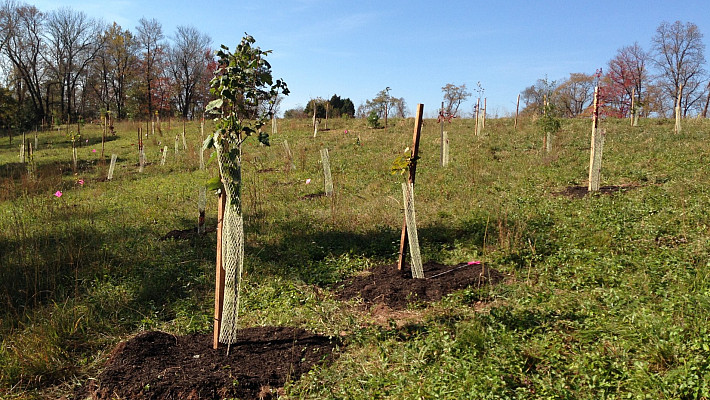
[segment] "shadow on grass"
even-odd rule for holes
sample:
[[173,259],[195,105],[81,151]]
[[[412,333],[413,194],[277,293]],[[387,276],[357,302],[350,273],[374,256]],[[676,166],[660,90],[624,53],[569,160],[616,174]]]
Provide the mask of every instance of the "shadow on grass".
[[[342,265],[363,258],[375,263],[394,263],[398,260],[401,228],[377,227],[364,231],[357,232],[313,225],[311,221],[297,220],[278,224],[276,228],[281,241],[256,244],[247,240],[246,252],[270,267],[261,272],[288,277],[295,277],[311,284],[327,285],[342,279],[353,271],[353,266]],[[418,228],[418,235],[423,258],[439,255],[443,249],[451,249],[458,243],[470,249],[482,249],[486,246],[496,246],[503,255],[502,261],[518,267],[528,267],[557,250],[552,235],[552,223],[543,217],[524,221],[507,221],[503,223],[492,223],[486,216],[480,215],[452,224],[442,222]],[[253,227],[246,226],[247,231],[264,229],[259,222],[255,222]]]
[[139,229],[117,225],[108,231],[99,229],[88,223],[98,217],[90,211],[68,206],[65,212],[56,212],[53,219],[78,220],[68,226],[53,222],[52,218],[42,222],[57,229],[48,228],[39,233],[29,232],[28,222],[17,220],[13,228],[14,232],[5,232],[0,237],[0,321],[4,321],[2,328],[17,326],[34,308],[50,303],[92,294],[98,286],[108,283],[129,288],[129,303],[121,310],[108,310],[107,312],[129,314],[138,321],[147,317],[162,321],[172,319],[175,314],[173,307],[179,299],[201,296],[194,293],[207,291],[214,285],[208,283],[214,271],[204,268],[205,264],[215,264],[215,234],[195,237],[188,243],[173,241],[160,241],[158,237]]

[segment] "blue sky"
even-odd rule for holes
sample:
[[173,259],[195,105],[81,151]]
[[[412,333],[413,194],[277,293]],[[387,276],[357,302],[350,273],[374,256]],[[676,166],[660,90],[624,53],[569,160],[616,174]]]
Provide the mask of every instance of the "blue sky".
[[[134,31],[140,17],[154,18],[162,23],[165,35],[169,37],[178,25],[190,25],[211,36],[215,49],[222,43],[233,49],[245,32],[254,36],[260,48],[273,50],[270,60],[275,76],[284,78],[292,92],[283,103],[282,110],[304,105],[313,97],[329,97],[334,94],[350,98],[356,106],[390,86],[392,96],[404,97],[412,113],[417,103],[423,103],[426,116],[434,115],[442,100],[441,87],[448,83],[465,84],[472,92],[480,80],[488,102],[488,114],[499,115],[514,112],[517,94],[540,78],[562,79],[574,72],[592,73],[598,68],[604,68],[619,48],[638,42],[647,51],[657,26],[663,21],[693,22],[699,26],[706,44],[710,41],[710,3],[706,0],[663,1],[655,0],[637,1],[609,0],[587,1],[414,1],[410,0],[350,1],[311,0],[273,1],[231,1],[44,0],[28,1],[44,12],[67,6]],[[472,96],[461,108],[469,114],[475,101]]]

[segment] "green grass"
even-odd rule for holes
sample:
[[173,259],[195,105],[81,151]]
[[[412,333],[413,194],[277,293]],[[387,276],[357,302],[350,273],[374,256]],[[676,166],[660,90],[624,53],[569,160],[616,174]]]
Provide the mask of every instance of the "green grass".
[[[290,398],[604,399],[710,399],[710,166],[710,121],[688,120],[681,134],[673,135],[673,121],[644,119],[636,129],[617,119],[601,122],[607,133],[602,166],[602,185],[633,185],[630,189],[614,194],[572,199],[557,194],[570,185],[586,185],[590,124],[588,120],[564,120],[548,155],[542,148],[542,137],[531,120],[523,120],[516,132],[510,119],[488,120],[484,135],[475,137],[472,120],[456,120],[446,126],[451,144],[450,167],[439,167],[439,124],[428,119],[423,127],[416,190],[419,237],[424,259],[452,264],[479,258],[508,275],[504,284],[491,288],[462,290],[427,308],[409,310],[403,319],[393,315],[385,323],[336,300],[330,288],[347,276],[376,264],[396,262],[402,218],[401,176],[389,173],[391,164],[411,142],[413,119],[391,121],[387,130],[369,130],[363,120],[333,120],[313,138],[309,120],[282,120],[269,148],[248,140],[245,151],[246,280],[241,322],[245,326],[274,324],[296,326],[343,338],[346,345],[336,363],[316,369],[287,387]],[[216,172],[214,163],[199,171],[199,124],[187,124],[188,150],[173,154],[177,125],[145,140],[148,167],[138,173],[135,124],[120,123],[117,136],[106,143],[106,162],[114,152],[119,160],[112,182],[103,180],[109,166],[100,162],[100,126],[82,126],[82,133],[89,143],[79,149],[79,170],[71,169],[71,145],[62,132],[40,132],[34,176],[18,161],[18,140],[0,139],[0,398],[17,399],[60,397],[82,381],[97,374],[113,345],[140,330],[160,329],[179,334],[210,331],[213,302],[215,233],[187,241],[160,240],[169,230],[193,228],[197,219],[198,187]],[[329,147],[336,196],[307,198],[324,190],[319,148]],[[282,143],[288,139],[297,169],[288,172]],[[216,197],[208,196],[208,225],[216,224]],[[167,165],[160,166],[160,149],[168,145]]]

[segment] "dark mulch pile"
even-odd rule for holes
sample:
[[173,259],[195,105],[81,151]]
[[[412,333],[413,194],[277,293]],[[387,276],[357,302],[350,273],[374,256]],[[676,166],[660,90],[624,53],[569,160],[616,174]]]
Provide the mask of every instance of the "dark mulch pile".
[[[562,191],[557,193],[559,195],[578,199],[584,197],[590,193],[587,186],[569,186]],[[608,186],[601,186],[597,193],[602,194],[611,194],[619,192],[637,188],[637,185],[612,185]]]
[[346,280],[337,291],[337,297],[342,300],[361,298],[365,305],[385,304],[393,309],[405,309],[409,303],[435,301],[452,292],[469,287],[478,287],[488,284],[496,284],[504,278],[501,273],[482,264],[469,265],[465,263],[449,266],[436,263],[425,263],[423,267],[425,279],[413,279],[407,266],[400,272],[395,265],[385,265],[377,266],[359,275]]
[[191,335],[178,337],[162,332],[146,332],[118,345],[112,353],[104,370],[95,381],[91,381],[77,392],[75,399],[216,399],[228,398],[251,399],[265,399],[276,398],[278,389],[283,387],[286,381],[296,379],[319,363],[332,360],[337,343],[335,339],[313,334],[299,328],[275,327],[257,327],[240,330],[239,341],[231,346],[230,355],[226,356],[226,346],[213,350],[211,335]]
[[302,196],[298,199],[304,200],[307,200],[324,197],[326,196],[326,193],[324,192],[317,192],[319,193],[314,193]]

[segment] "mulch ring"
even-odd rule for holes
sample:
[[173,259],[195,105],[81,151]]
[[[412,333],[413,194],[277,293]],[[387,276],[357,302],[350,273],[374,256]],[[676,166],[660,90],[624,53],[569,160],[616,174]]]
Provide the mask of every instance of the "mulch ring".
[[328,195],[324,192],[317,192],[319,193],[315,193],[309,194],[299,197],[300,200],[309,200],[324,197],[325,197]]
[[127,341],[119,344],[113,351],[102,373],[77,391],[75,396],[76,400],[93,399],[217,399],[228,398],[251,399],[266,399],[277,398],[286,381],[297,379],[317,364],[331,361],[334,357],[334,350],[338,344],[337,340],[314,334],[298,328],[278,327],[253,327],[239,331],[238,342],[232,345],[228,357],[226,344],[215,351],[212,347],[212,335],[199,334],[180,336],[154,331],[142,333]]
[[[584,197],[590,193],[587,186],[569,186],[563,190],[554,194],[568,197],[570,198],[579,199]],[[629,184],[625,184],[623,185],[617,185],[601,186],[599,189],[598,194],[612,194],[629,190],[634,189],[639,187],[639,185]]]
[[438,301],[444,296],[452,292],[470,287],[477,287],[496,284],[503,280],[503,274],[483,264],[473,264],[463,263],[451,266],[430,262],[423,265],[425,279],[413,279],[408,266],[401,271],[397,269],[396,265],[380,265],[348,279],[336,289],[336,296],[342,300],[360,298],[367,307],[380,304],[386,305],[392,309],[404,310],[410,303]]

